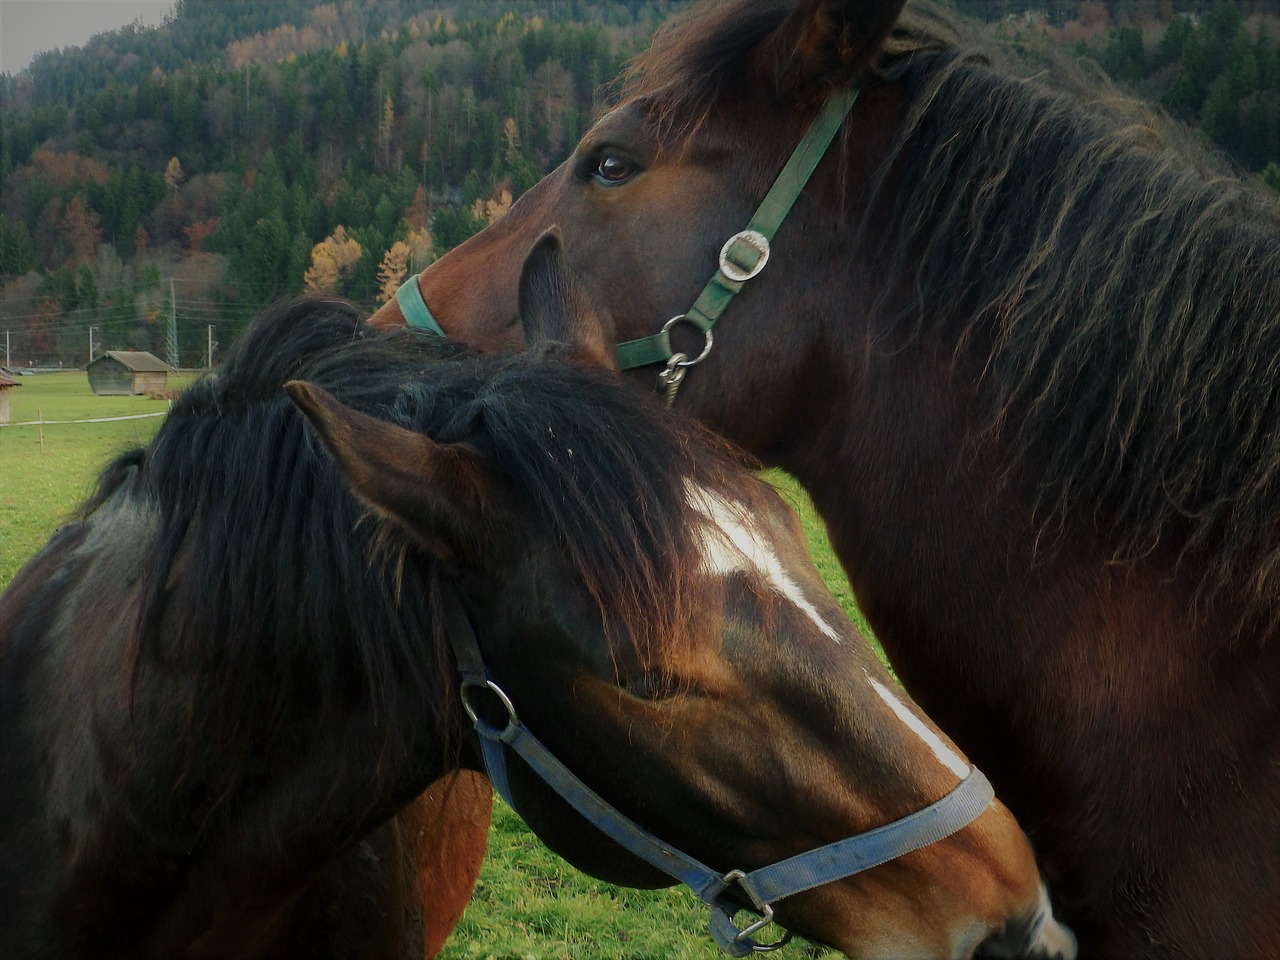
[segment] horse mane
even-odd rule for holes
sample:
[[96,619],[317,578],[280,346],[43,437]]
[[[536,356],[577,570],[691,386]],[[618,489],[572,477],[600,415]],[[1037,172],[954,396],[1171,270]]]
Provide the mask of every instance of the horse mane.
[[[687,135],[697,129],[726,91],[741,88],[754,51],[780,25],[795,6],[794,0],[735,0],[725,3],[702,2],[666,22],[658,30],[649,48],[629,64],[616,83],[622,99],[651,98],[659,105],[659,116],[680,124],[678,133]],[[903,16],[885,46],[881,62],[872,66],[873,73],[880,73],[883,65],[950,48],[957,39],[952,27],[932,5],[919,4]],[[817,88],[815,103],[825,97],[825,91]]]
[[314,723],[366,702],[391,716],[403,708],[391,700],[397,692],[417,688],[414,710],[444,734],[447,690],[438,698],[420,693],[440,689],[447,661],[443,648],[424,658],[422,648],[435,631],[431,616],[432,570],[426,563],[405,563],[398,583],[374,560],[374,530],[328,455],[313,441],[281,385],[292,378],[310,379],[366,413],[392,416],[402,386],[431,362],[446,363],[448,345],[418,343],[410,337],[381,336],[364,327],[356,310],[342,302],[319,300],[282,304],[253,322],[216,372],[182,392],[153,441],[142,453],[130,492],[157,519],[135,642],[135,685],[143,657],[183,664],[204,684],[200,715],[225,745],[264,743],[307,718],[295,715],[298,702],[312,704]]
[[1022,482],[1030,483],[1042,530],[1062,529],[1069,519],[1097,525],[1116,560],[1129,561],[1158,552],[1181,561],[1194,556],[1203,574],[1198,589],[1210,594],[1244,582],[1257,603],[1280,599],[1280,552],[1276,540],[1280,453],[1274,359],[1280,352],[1280,216],[1256,188],[1222,172],[1220,163],[1166,133],[1167,122],[1095,84],[1091,105],[962,57],[906,62],[898,72],[915,94],[904,127],[882,168],[881,191],[893,170],[897,199],[881,194],[891,232],[887,273],[917,295],[897,329],[933,328],[952,339],[959,357],[977,358],[987,438],[999,438]]
[[[156,517],[160,534],[151,549],[134,655],[194,664],[212,685],[202,709],[227,742],[261,742],[299,718],[286,715],[291,703],[315,703],[317,716],[364,701],[385,705],[395,691],[414,691],[413,713],[447,731],[454,688],[436,593],[449,572],[416,550],[381,556],[377,529],[281,388],[285,381],[302,378],[325,388],[346,404],[446,442],[466,442],[490,457],[523,496],[531,519],[559,543],[573,573],[585,583],[617,636],[654,650],[685,634],[700,597],[687,572],[698,563],[695,516],[685,486],[692,482],[749,504],[757,494],[741,480],[727,446],[690,421],[670,417],[648,397],[619,385],[616,375],[530,354],[494,359],[410,330],[384,334],[365,326],[355,308],[340,302],[305,300],[279,306],[253,322],[217,372],[184,391],[149,448],[126,454],[105,470],[90,509],[117,495],[129,495]],[[240,729],[242,718],[264,716],[269,728]],[[432,658],[421,654],[427,637],[435,644]]]

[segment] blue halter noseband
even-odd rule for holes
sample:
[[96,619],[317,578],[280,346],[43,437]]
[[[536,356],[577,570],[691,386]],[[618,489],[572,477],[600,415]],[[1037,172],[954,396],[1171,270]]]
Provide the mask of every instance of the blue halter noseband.
[[[759,944],[752,936],[773,921],[773,904],[789,896],[865,871],[952,835],[973,822],[990,804],[994,795],[988,780],[975,766],[950,793],[921,810],[883,826],[752,871],[736,869],[722,873],[657,838],[608,803],[558,760],[520,721],[513,702],[488,673],[471,621],[454,590],[441,592],[447,604],[445,625],[462,680],[461,701],[478,734],[486,771],[496,791],[518,813],[508,782],[507,747],[513,751],[564,800],[610,839],[640,859],[689,887],[696,897],[710,907],[712,939],[727,953],[736,958],[780,948],[792,938],[789,932],[775,943]],[[475,698],[487,693],[497,700],[507,716],[501,727],[482,717]],[[761,918],[741,928],[732,919],[743,908],[730,896],[735,885]]]

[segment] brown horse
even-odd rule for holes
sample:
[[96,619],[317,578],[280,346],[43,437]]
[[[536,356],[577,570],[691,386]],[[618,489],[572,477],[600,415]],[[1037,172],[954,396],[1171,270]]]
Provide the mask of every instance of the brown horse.
[[[832,94],[857,86],[861,96],[775,237],[768,265],[727,308],[708,359],[689,369],[676,403],[757,455],[794,473],[813,495],[866,613],[908,690],[985,767],[1027,830],[1085,957],[1259,957],[1280,955],[1280,539],[1280,320],[1280,226],[1272,206],[1163,141],[1150,125],[1116,123],[1101,109],[1004,72],[958,47],[952,28],[928,9],[901,15],[902,0],[735,0],[701,6],[665,30],[626,78],[620,104],[591,128],[569,159],[519,201],[506,218],[440,260],[421,277],[420,290],[449,336],[494,350],[517,347],[515,277],[525,249],[553,223],[561,226],[571,263],[593,283],[606,315],[595,340],[604,346],[656,333],[667,319],[684,313],[715,270],[721,245],[746,225],[777,172]],[[694,328],[677,323],[676,348],[693,358],[705,347]],[[636,379],[652,390],[653,366]],[[394,305],[377,322],[400,322]]]
[[[422,810],[404,807],[434,779],[476,761],[463,713],[456,686],[464,634],[545,745],[626,816],[706,864],[741,899],[725,872],[755,869],[920,812],[976,783],[948,835],[932,828],[871,869],[777,898],[777,919],[855,956],[1008,956],[1011,950],[1074,960],[1071,936],[1052,919],[1026,837],[954,747],[900,693],[820,583],[794,516],[724,443],[601,372],[562,360],[548,347],[517,358],[484,357],[435,337],[375,333],[347,305],[317,300],[284,306],[256,322],[214,375],[182,395],[152,443],[113,462],[81,518],[53,536],[0,599],[0,956],[25,960],[219,958],[408,958],[422,955]],[[522,765],[510,767],[516,805],[549,844],[599,876],[640,887],[671,882],[585,823]],[[554,249],[543,249],[523,285],[526,314],[548,344],[570,340],[583,323]]]

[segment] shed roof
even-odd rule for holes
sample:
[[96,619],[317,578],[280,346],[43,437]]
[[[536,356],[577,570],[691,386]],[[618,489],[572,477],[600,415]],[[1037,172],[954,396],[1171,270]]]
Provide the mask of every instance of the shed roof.
[[135,372],[156,372],[177,373],[173,368],[149,352],[119,351],[106,351],[103,356],[92,362],[90,366],[108,357],[115,360]]
[[0,371],[0,387],[20,386],[23,385],[20,380],[13,379],[6,375],[4,372]]

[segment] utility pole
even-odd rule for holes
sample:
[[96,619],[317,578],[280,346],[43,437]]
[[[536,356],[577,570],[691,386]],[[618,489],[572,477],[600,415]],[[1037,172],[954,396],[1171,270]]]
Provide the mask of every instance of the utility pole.
[[6,368],[12,369],[10,355],[10,332],[6,330],[5,339],[6,337],[5,348],[5,353],[6,359],[5,364]]
[[90,325],[89,330],[89,362],[92,363],[95,358],[94,335],[95,327]]
[[171,310],[166,341],[166,361],[174,370],[178,369],[178,345],[176,319],[176,295],[174,289],[174,280],[170,277]]
[[213,331],[214,327],[211,324],[207,326],[207,368],[212,371],[212,355],[215,344],[213,337]]

